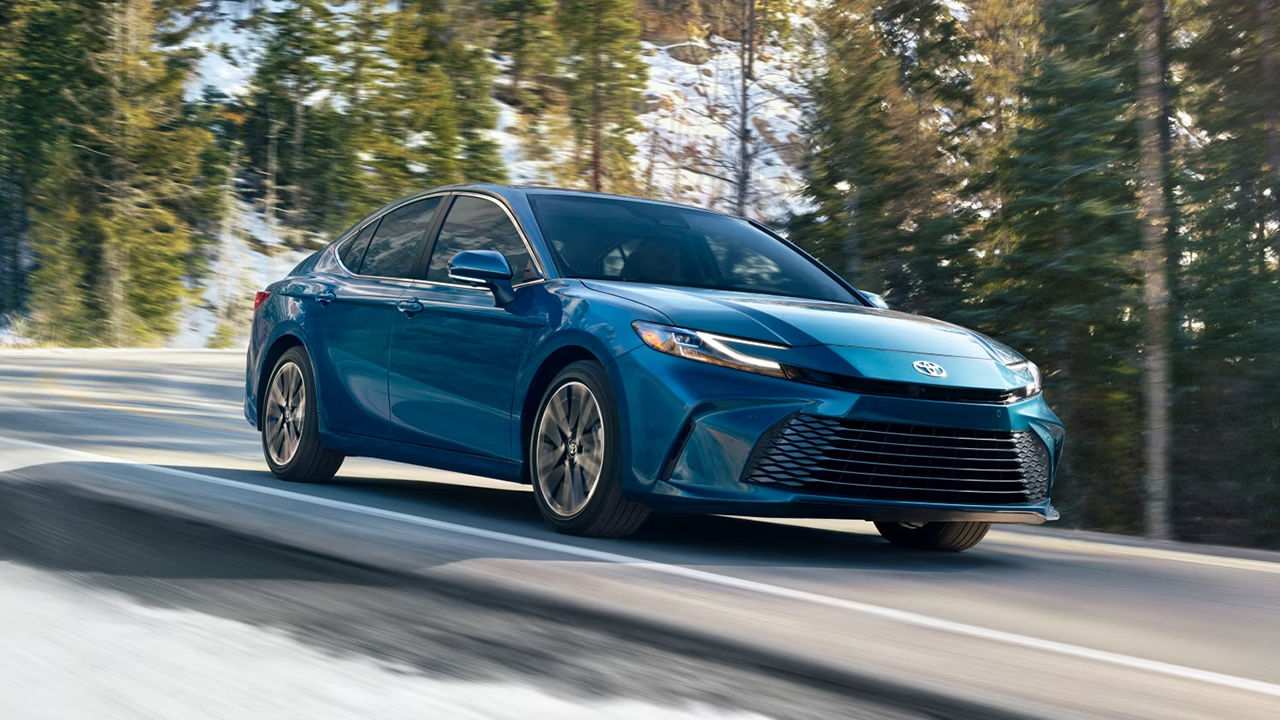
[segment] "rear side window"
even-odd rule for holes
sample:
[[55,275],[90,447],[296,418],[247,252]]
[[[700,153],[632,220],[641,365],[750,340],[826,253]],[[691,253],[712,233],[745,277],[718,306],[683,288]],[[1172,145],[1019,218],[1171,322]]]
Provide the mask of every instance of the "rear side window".
[[370,223],[357,234],[346,240],[339,250],[339,256],[344,266],[353,271],[358,271],[371,238],[377,225],[376,221]]
[[372,238],[358,272],[364,275],[391,277],[411,277],[420,239],[430,226],[441,203],[441,197],[433,197],[411,203],[390,212],[383,217]]
[[449,282],[448,262],[456,253],[467,250],[496,250],[505,256],[513,272],[513,281],[517,283],[537,279],[538,275],[526,247],[514,225],[501,207],[492,201],[477,197],[464,195],[457,198],[450,209],[435,245],[426,277],[428,281]]

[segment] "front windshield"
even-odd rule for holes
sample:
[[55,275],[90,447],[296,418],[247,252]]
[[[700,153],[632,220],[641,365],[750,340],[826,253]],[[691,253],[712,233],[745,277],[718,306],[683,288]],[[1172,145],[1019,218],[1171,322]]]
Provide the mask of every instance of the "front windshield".
[[536,193],[529,199],[562,276],[585,279],[613,280],[780,295],[849,303],[858,302],[849,291],[810,260],[744,220],[697,209],[625,199]]

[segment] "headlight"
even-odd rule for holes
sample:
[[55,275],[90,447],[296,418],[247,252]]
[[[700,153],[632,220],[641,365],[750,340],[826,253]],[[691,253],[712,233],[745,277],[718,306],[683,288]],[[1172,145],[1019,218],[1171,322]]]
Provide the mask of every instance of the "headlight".
[[787,346],[724,336],[641,321],[631,324],[644,343],[654,350],[698,361],[781,378],[786,376],[781,365],[776,361],[751,354],[751,348],[764,348],[783,351]]
[[1021,390],[1021,397],[1028,398],[1040,393],[1042,389],[1042,382],[1040,370],[1034,363],[1028,360],[1022,360],[1017,362],[1006,364],[1007,368],[1026,381],[1026,383]]

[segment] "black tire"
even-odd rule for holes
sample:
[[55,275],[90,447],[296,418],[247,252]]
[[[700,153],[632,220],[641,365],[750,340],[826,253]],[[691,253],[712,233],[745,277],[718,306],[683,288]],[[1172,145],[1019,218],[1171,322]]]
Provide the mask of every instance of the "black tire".
[[[318,405],[312,368],[306,353],[301,347],[294,347],[285,351],[277,361],[268,378],[263,394],[260,428],[264,457],[272,472],[281,479],[294,482],[322,483],[330,481],[343,463],[345,456],[327,449],[321,445],[318,429]],[[291,372],[290,366],[297,368],[301,376],[301,389],[305,393],[300,420],[297,424],[302,430],[293,454],[286,458],[273,458],[273,450],[268,447],[268,426],[272,387],[283,372]]]
[[[567,366],[551,381],[539,402],[526,444],[530,480],[533,486],[535,501],[541,515],[554,530],[568,534],[599,537],[622,537],[632,534],[642,526],[650,514],[648,505],[623,496],[621,451],[622,435],[615,393],[605,370],[595,361],[578,361]],[[563,388],[575,383],[586,386],[597,403],[603,428],[603,459],[599,476],[581,509],[569,515],[555,509],[546,494],[539,470],[539,435],[550,400]]]
[[959,552],[973,547],[984,538],[991,526],[989,522],[930,522],[917,525],[894,522],[875,522],[875,526],[882,536],[893,544],[916,549],[938,550]]

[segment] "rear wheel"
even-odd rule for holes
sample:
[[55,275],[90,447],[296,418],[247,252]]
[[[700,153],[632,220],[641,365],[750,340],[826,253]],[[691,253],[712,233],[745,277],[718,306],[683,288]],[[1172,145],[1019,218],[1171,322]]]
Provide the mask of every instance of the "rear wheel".
[[957,551],[967,550],[980,542],[985,536],[990,528],[990,522],[933,522],[915,523],[893,522],[875,522],[875,526],[882,536],[893,544],[918,549]]
[[579,361],[569,365],[552,380],[541,401],[529,442],[529,465],[536,503],[544,519],[557,531],[572,534],[608,537],[626,536],[638,530],[650,514],[648,506],[623,496],[620,446],[622,440],[620,422],[612,388],[607,374],[599,364],[591,361]]
[[325,449],[321,444],[318,429],[318,411],[313,374],[306,353],[298,346],[283,352],[269,377],[262,407],[261,435],[265,459],[274,474],[284,480],[317,483],[330,481],[341,465],[345,456]]

